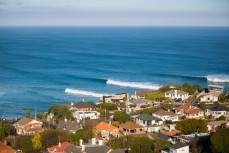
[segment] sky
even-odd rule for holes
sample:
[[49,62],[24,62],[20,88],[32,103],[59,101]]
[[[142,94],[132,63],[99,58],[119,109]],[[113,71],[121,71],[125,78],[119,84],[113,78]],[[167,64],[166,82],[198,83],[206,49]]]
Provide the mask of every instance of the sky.
[[229,26],[229,0],[0,0],[0,26]]

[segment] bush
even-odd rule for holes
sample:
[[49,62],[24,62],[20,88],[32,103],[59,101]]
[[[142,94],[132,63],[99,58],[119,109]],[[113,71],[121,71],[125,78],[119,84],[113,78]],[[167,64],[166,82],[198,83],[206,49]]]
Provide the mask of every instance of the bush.
[[220,152],[224,153],[228,153],[229,151],[229,129],[220,129],[222,130],[218,130],[211,138],[211,141],[215,149],[216,149]]
[[118,111],[120,112],[116,112],[114,115],[114,119],[113,117],[114,121],[119,121],[119,123],[123,123],[130,120],[130,115],[127,114],[123,111]]

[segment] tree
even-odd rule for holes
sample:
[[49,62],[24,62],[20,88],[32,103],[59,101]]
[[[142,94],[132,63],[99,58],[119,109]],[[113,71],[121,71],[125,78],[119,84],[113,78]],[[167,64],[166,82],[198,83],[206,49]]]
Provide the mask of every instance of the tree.
[[155,140],[154,146],[154,150],[155,152],[159,152],[163,149],[164,149],[170,145],[169,141],[157,138]]
[[0,141],[4,139],[5,139],[6,136],[5,135],[4,129],[1,127],[0,128]]
[[224,102],[228,102],[229,100],[229,92],[225,92],[219,95],[219,102],[224,103]]
[[14,135],[15,134],[15,130],[14,126],[10,125],[9,123],[5,121],[1,121],[0,124],[0,129],[1,127],[5,136],[6,137],[10,135]]
[[225,116],[221,115],[223,116],[221,116],[216,120],[220,121],[219,120],[225,121],[226,120]]
[[30,107],[28,106],[26,106],[25,111],[25,116],[29,118],[31,117]]
[[116,105],[111,103],[110,105],[110,103],[106,103],[105,107],[106,107],[107,110],[118,110],[118,109]]
[[20,144],[22,150],[25,151],[29,149],[30,149],[30,148],[32,145],[31,139],[27,137],[25,137],[21,139]]
[[153,112],[154,114],[155,110],[151,108],[146,108],[148,109],[143,109],[143,112],[141,112],[147,114],[152,115]]
[[40,134],[38,133],[37,133],[32,140],[33,148],[36,149],[41,149],[42,145],[42,139]]
[[130,144],[131,152],[132,153],[153,153],[154,146],[153,145],[152,140],[146,137],[133,137],[131,141],[132,141],[131,146]]
[[207,125],[205,121],[200,119],[199,120],[195,119],[186,119],[188,120],[180,121],[176,124],[176,128],[182,132],[180,133],[186,134],[196,132],[198,132],[202,133],[207,132]]
[[159,91],[163,92],[163,93],[170,90],[170,87],[167,85],[163,85],[160,89],[159,87]]
[[200,103],[200,109],[205,110],[206,110],[206,104],[204,103]]
[[216,149],[220,152],[224,153],[228,153],[229,151],[229,129],[220,129],[222,130],[218,130],[211,138],[211,141],[215,149]]
[[164,104],[163,107],[163,109],[168,110],[173,110],[173,105],[171,104]]
[[64,120],[66,118],[70,120],[71,118],[71,120],[75,118],[73,117],[71,112],[70,111],[67,107],[66,105],[56,105],[52,106],[50,109],[49,107],[48,113],[50,114],[51,112],[54,113],[54,116],[56,120]]
[[118,111],[120,112],[116,112],[114,115],[114,119],[113,117],[114,121],[119,121],[119,123],[123,123],[130,120],[130,115],[127,114],[123,111]]
[[39,113],[36,114],[37,119],[42,120],[44,116],[43,114]]

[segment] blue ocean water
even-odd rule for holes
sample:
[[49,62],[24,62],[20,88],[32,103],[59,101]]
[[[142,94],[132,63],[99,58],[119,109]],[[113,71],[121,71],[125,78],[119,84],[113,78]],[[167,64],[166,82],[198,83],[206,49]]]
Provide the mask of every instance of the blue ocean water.
[[229,88],[229,27],[0,27],[0,117],[18,117],[24,115],[24,110],[26,106],[30,107],[33,113],[36,108],[38,112],[45,112],[52,104],[70,103],[70,101],[78,101],[82,99],[89,100],[98,101],[100,95],[127,92],[131,94],[136,91],[156,89],[164,84],[168,84],[174,82],[181,84],[187,82],[191,84],[197,83],[205,87],[209,84],[215,84],[224,85],[227,91]]

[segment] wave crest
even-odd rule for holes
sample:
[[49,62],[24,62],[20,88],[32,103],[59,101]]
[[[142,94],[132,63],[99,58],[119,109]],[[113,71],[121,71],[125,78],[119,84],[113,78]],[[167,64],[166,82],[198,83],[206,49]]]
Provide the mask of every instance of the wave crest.
[[208,81],[215,82],[229,82],[229,75],[223,74],[214,74],[210,75],[207,75],[206,77]]
[[104,94],[92,92],[90,91],[79,90],[67,88],[65,90],[65,94],[66,93],[77,95],[82,95],[96,97],[101,97],[109,94]]
[[161,87],[150,83],[144,82],[146,83],[134,82],[127,82],[119,81],[108,79],[108,81],[106,83],[110,85],[114,85],[118,86],[129,87],[134,88],[149,89],[156,90],[160,88]]

